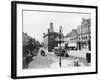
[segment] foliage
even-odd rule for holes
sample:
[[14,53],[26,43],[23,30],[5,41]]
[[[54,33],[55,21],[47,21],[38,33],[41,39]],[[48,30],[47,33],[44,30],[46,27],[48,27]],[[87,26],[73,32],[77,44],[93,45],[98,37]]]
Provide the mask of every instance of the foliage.
[[40,46],[40,42],[35,40],[36,39],[29,38],[27,42],[26,44],[25,42],[25,46],[23,43],[23,68],[28,68],[28,65],[31,60],[32,62],[32,58],[34,55],[35,57],[38,52]]

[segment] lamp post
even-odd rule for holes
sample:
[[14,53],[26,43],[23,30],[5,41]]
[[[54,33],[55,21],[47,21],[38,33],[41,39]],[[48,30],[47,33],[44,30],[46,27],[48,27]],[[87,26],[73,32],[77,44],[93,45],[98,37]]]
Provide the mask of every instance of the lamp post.
[[60,26],[59,30],[60,34],[59,39],[59,45],[60,49],[59,54],[60,54],[59,61],[59,65],[61,68],[61,36],[62,30],[62,26]]
[[[91,23],[89,22],[88,23],[88,35],[89,33],[88,38],[88,50],[91,51],[91,34],[90,36],[91,32],[90,27],[91,27]],[[89,21],[92,21],[90,19],[89,19]]]

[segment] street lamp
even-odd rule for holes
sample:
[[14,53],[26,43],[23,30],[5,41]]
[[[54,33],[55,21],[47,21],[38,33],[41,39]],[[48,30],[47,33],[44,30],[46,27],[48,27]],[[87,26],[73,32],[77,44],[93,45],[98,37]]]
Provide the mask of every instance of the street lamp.
[[59,61],[59,65],[61,68],[61,36],[62,30],[62,26],[60,26],[59,30],[60,34],[59,38],[59,42],[60,46],[59,44],[60,49],[59,54],[60,54]]

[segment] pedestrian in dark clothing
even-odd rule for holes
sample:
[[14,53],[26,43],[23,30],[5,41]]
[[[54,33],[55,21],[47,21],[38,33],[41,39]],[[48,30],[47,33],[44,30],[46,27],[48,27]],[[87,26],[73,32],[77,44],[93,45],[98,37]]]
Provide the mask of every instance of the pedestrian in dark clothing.
[[45,56],[45,51],[43,50],[41,50],[41,55],[44,56]]

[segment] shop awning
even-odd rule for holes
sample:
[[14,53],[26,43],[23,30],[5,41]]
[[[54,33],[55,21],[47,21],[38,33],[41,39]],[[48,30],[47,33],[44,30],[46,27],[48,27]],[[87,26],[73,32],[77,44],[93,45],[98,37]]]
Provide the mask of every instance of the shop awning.
[[75,46],[76,47],[77,46],[76,43],[69,43],[68,46],[70,47],[71,46]]

